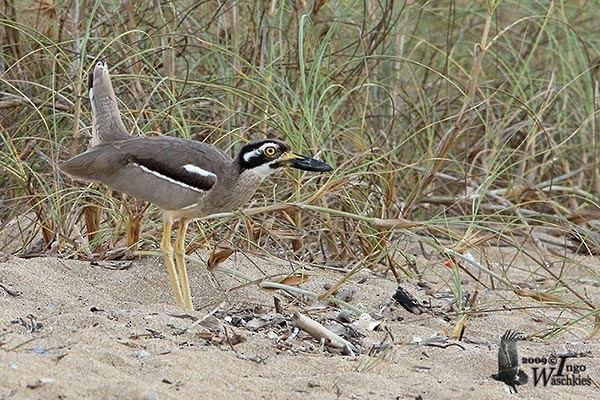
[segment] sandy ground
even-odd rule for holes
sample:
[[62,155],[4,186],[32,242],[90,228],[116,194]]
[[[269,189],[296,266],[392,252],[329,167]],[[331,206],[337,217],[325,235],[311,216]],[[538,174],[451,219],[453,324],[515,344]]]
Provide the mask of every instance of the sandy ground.
[[[509,394],[508,386],[489,377],[497,369],[497,352],[501,333],[510,328],[532,336],[548,331],[549,319],[562,317],[547,310],[540,313],[504,310],[474,314],[469,318],[463,340],[448,339],[446,347],[411,344],[415,339],[451,332],[457,320],[429,313],[414,315],[389,301],[397,286],[393,279],[366,270],[346,286],[354,291],[350,304],[383,320],[380,331],[351,329],[333,321],[340,309],[327,304],[249,285],[239,288],[239,282],[223,273],[212,273],[198,265],[188,265],[196,310],[187,314],[173,305],[171,290],[161,259],[153,257],[138,258],[129,264],[94,263],[47,257],[26,259],[3,255],[0,263],[0,399],[419,399],[501,399],[512,398],[535,399],[600,398],[599,386],[568,386],[532,384],[532,364],[521,366],[531,379],[528,384],[518,387],[518,394]],[[573,329],[546,341],[531,339],[519,342],[519,357],[545,357],[567,351],[592,352],[584,358],[569,358],[566,364],[585,366],[579,375],[600,382],[599,340],[587,340],[585,330]],[[322,348],[314,338],[296,330],[289,317],[298,310],[341,332],[358,332],[357,338],[348,338],[363,348],[363,354],[352,356]],[[257,278],[262,271],[289,271],[289,264],[259,258],[233,257],[223,265]],[[342,276],[341,272],[318,270],[302,287],[322,294],[324,284],[334,282]],[[481,308],[493,309],[499,291],[478,289]],[[408,279],[405,288],[422,301],[432,301],[427,291]],[[274,313],[274,296],[280,299],[285,309],[279,314]],[[517,306],[533,306],[535,302],[514,297]],[[600,264],[596,256],[585,260],[595,269]],[[442,307],[447,300],[440,295],[432,303]],[[598,287],[589,287],[586,292],[600,297]],[[387,345],[387,350],[376,352],[378,342]],[[433,283],[433,291],[439,295],[442,287]]]

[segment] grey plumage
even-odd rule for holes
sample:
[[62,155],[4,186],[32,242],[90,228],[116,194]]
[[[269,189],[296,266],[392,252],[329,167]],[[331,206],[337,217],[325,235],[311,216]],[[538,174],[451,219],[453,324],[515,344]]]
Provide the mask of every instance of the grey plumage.
[[[271,174],[285,167],[290,167],[308,171],[331,171],[332,167],[319,160],[293,153],[288,145],[276,139],[262,139],[245,144],[236,157],[232,158],[222,151],[206,143],[171,137],[133,137],[127,132],[120,115],[106,64],[99,62],[87,79],[93,120],[91,146],[87,151],[68,160],[60,165],[61,171],[75,179],[100,182],[113,189],[154,204],[163,211],[164,227],[161,247],[177,303],[191,310],[192,304],[184,257],[185,234],[189,220],[212,214],[231,210],[241,206],[253,196],[261,182]],[[174,220],[179,220],[179,228],[174,250],[171,244],[171,231]],[[174,256],[177,264],[177,272],[173,261]]]
[[[161,209],[170,211],[183,209],[194,204],[204,204],[208,201],[211,205],[196,213],[195,218],[239,207],[253,195],[259,182],[252,182],[254,185],[236,184],[240,179],[239,168],[236,161],[218,149],[204,143],[170,137],[140,137],[96,146],[62,164],[60,168],[65,173],[78,179],[101,182],[113,189],[155,204]],[[211,177],[186,172],[184,165],[192,165],[215,175]],[[236,191],[235,196],[230,191],[227,202],[221,195],[223,186]]]
[[95,146],[104,143],[131,138],[122,121],[118,108],[115,94],[110,79],[108,69],[105,63],[98,63],[93,72],[88,75],[88,91],[92,112],[92,133],[91,146]]

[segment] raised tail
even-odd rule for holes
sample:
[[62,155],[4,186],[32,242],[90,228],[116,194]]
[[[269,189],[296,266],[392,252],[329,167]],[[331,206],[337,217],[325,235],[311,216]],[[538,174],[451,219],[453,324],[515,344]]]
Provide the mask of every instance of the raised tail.
[[516,377],[515,381],[517,385],[524,385],[528,383],[528,376],[523,370],[519,369]]
[[124,125],[118,108],[115,94],[111,83],[107,64],[99,61],[88,77],[88,85],[89,95],[92,111],[92,135],[91,144],[92,146],[131,138]]

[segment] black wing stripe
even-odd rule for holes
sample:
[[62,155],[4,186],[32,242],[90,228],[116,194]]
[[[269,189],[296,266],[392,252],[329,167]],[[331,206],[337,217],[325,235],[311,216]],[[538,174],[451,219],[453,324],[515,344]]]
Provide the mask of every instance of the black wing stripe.
[[139,167],[148,172],[154,174],[159,177],[178,185],[188,187],[194,190],[203,192],[208,191],[213,187],[217,180],[216,175],[207,171],[206,174],[201,174],[193,172],[181,166],[174,167],[151,159],[140,159],[136,158],[129,161],[139,166]]

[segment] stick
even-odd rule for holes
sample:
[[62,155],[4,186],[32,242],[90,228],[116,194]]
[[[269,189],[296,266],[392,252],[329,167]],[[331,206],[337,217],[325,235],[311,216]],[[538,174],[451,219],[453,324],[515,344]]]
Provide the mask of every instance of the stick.
[[306,316],[297,312],[292,315],[292,322],[300,329],[304,331],[319,341],[323,340],[327,346],[343,349],[353,355],[355,353],[361,353],[356,347],[346,340],[324,327],[323,325],[307,316]]

